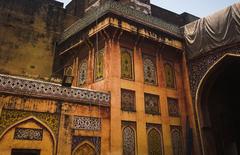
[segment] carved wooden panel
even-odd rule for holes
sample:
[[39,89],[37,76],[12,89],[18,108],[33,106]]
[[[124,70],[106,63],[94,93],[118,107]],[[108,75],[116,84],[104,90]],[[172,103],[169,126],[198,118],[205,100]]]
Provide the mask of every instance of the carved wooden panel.
[[95,81],[97,81],[103,79],[104,75],[103,76],[104,72],[103,69],[104,71],[104,49],[101,50],[96,52],[95,53],[95,69],[94,67],[95,75]]
[[175,71],[173,65],[169,63],[165,63],[164,66],[165,73],[166,87],[169,88],[174,88],[176,87],[175,82]]
[[88,64],[87,59],[85,59],[80,62],[79,71],[79,85],[84,85],[86,83],[88,70]]

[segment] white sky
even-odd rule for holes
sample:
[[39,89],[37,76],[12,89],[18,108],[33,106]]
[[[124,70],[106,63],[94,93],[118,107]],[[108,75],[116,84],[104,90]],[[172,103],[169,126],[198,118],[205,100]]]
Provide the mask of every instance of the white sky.
[[[203,17],[211,14],[219,10],[224,8],[237,2],[239,2],[239,0],[151,0],[151,3],[173,12],[180,14],[183,12],[187,12],[194,15],[199,17]],[[72,0],[57,0],[63,2],[64,2],[65,5],[69,3]]]

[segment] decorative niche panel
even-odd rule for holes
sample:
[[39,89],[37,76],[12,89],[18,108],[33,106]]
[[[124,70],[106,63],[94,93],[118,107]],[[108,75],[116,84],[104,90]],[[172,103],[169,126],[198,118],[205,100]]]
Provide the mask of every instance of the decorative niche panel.
[[169,127],[171,128],[171,135],[173,151],[173,155],[183,155],[183,147],[182,132],[181,127],[177,126],[173,126]]
[[147,123],[146,125],[147,129],[148,143],[148,155],[161,155],[165,154],[163,153],[164,151],[163,146],[162,129],[161,125],[159,124],[153,124]]
[[104,77],[104,70],[103,72],[104,68],[104,49],[103,49],[101,50],[100,50],[96,52],[95,53],[95,58],[94,77],[95,81],[102,80]]
[[136,123],[134,122],[122,121],[122,131],[123,147],[123,155],[135,155],[136,153]]
[[79,68],[79,84],[80,86],[85,84],[87,79],[88,67],[88,63],[87,59],[83,59],[80,63]]
[[166,87],[169,88],[176,88],[175,79],[175,71],[173,65],[174,64],[169,63],[165,63],[164,66],[165,73]]
[[179,107],[178,100],[173,98],[167,98],[168,106],[168,110],[169,116],[174,117],[179,117],[180,116]]
[[152,114],[159,115],[160,113],[159,103],[160,99],[159,101],[159,97],[160,96],[151,94],[145,93],[144,94],[145,109],[145,113],[150,114]]
[[14,139],[21,140],[32,140],[41,141],[43,137],[43,129],[27,128],[16,128],[15,131],[14,135]]
[[125,89],[121,89],[121,109],[124,111],[129,111],[134,112],[136,111],[135,104],[135,91]]
[[134,76],[133,61],[133,51],[126,48],[121,48],[121,78],[124,79],[130,80],[134,80]]
[[156,59],[152,56],[150,56],[143,54],[143,60],[144,76],[144,83],[153,85],[157,85],[157,78],[156,63]]

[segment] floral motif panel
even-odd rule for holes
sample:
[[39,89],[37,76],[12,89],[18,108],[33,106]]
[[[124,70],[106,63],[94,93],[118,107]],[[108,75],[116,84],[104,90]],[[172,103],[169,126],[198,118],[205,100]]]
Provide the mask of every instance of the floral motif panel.
[[86,59],[82,60],[82,62],[80,63],[79,70],[79,85],[84,85],[87,79],[87,74],[88,68],[87,59]]
[[161,155],[163,154],[163,150],[162,137],[160,131],[156,128],[150,128],[148,131],[148,155]]
[[123,132],[123,155],[135,155],[135,132],[133,128],[129,126],[125,126],[127,127],[124,127]]
[[73,128],[75,129],[90,130],[94,131],[101,130],[101,119],[92,117],[85,117],[75,116],[73,120]]
[[178,100],[173,98],[167,98],[168,106],[168,110],[169,116],[175,117],[179,117],[180,113],[179,114],[179,109]]
[[159,105],[159,96],[157,95],[150,94],[144,93],[145,110],[145,113],[150,114],[160,114]]
[[70,66],[66,66],[64,69],[64,75],[71,76],[72,76],[72,71],[73,73],[72,69],[73,71],[71,64]]
[[181,128],[177,126],[171,126],[171,135],[172,143],[173,151],[173,155],[183,155],[183,148],[182,133]]
[[94,67],[95,75],[95,79],[96,81],[99,80],[103,79],[104,61],[104,50],[100,50],[99,52],[98,50],[95,54],[95,69]]
[[154,57],[148,56],[147,55],[143,55],[143,59],[144,75],[144,82],[147,84],[157,85],[157,78],[156,65],[156,61]]
[[168,88],[175,88],[176,87],[175,84],[175,78],[174,67],[169,63],[165,63],[164,67],[165,71],[166,86]]
[[132,80],[134,79],[133,72],[133,52],[130,50],[125,48],[121,48],[121,78],[125,79]]
[[23,140],[32,140],[41,141],[43,137],[43,129],[26,128],[16,128],[15,131],[14,135],[14,139]]
[[121,89],[121,109],[124,111],[135,111],[135,91],[123,89]]

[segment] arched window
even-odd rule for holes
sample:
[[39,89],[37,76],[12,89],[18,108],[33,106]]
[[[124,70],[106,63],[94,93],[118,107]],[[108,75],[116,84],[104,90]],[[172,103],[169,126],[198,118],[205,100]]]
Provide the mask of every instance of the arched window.
[[126,79],[134,80],[133,79],[133,64],[132,55],[132,51],[125,48],[121,48],[121,78]]
[[103,75],[104,63],[104,50],[99,50],[101,51],[97,51],[95,54],[95,69],[94,67],[95,73],[95,79],[96,81],[99,80],[103,79]]
[[87,79],[87,74],[88,66],[86,58],[85,60],[84,60],[80,63],[79,70],[79,85],[81,85],[85,84],[85,83]]
[[128,126],[124,128],[123,131],[123,155],[135,155],[135,131],[130,127]]
[[143,58],[144,72],[144,82],[148,84],[151,84],[156,85],[157,83],[156,72],[156,68],[154,58],[152,58],[148,56],[145,56],[144,54]]
[[169,63],[165,63],[164,67],[165,71],[166,86],[169,88],[175,88],[175,75],[173,66]]
[[181,129],[178,127],[173,126],[172,128],[171,126],[171,133],[172,143],[173,151],[173,155],[183,155],[183,145],[182,138]]
[[162,155],[163,153],[162,137],[161,137],[160,133],[157,129],[153,128],[148,132],[148,155]]

